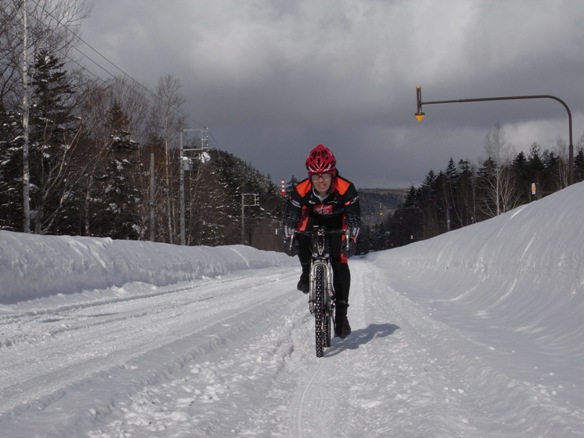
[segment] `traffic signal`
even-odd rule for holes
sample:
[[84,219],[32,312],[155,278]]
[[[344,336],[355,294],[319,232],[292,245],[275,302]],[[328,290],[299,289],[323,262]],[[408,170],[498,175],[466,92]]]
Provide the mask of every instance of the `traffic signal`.
[[416,88],[417,96],[417,111],[415,115],[418,121],[422,121],[425,115],[422,109],[421,90],[421,86],[417,86]]

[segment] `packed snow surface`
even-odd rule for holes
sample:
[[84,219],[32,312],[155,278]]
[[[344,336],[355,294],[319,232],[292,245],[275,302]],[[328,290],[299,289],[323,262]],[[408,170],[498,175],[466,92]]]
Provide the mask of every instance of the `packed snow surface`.
[[346,340],[335,339],[323,358],[315,358],[313,323],[305,295],[295,290],[299,274],[298,262],[281,254],[239,246],[209,248],[74,237],[35,236],[0,231],[0,437],[335,437],[584,437],[584,184],[579,184],[490,220],[433,239],[351,260],[352,280],[349,316],[354,331]]

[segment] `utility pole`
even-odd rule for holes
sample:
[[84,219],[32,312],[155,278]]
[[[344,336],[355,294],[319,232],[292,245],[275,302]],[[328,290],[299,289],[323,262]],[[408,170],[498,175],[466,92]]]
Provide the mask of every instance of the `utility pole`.
[[[259,206],[259,193],[242,193],[241,198],[241,245],[245,244],[245,234],[244,230],[245,220],[244,208],[247,206]],[[245,200],[245,196],[252,197],[251,201],[250,201],[246,205]]]
[[[203,164],[209,161],[210,157],[207,152],[209,148],[207,144],[208,140],[207,128],[205,127],[201,129],[181,129],[179,138],[180,160],[179,175],[180,221],[180,244],[184,246],[186,242],[185,206],[185,168],[192,166],[191,158],[185,156],[185,152],[195,153],[195,155]],[[201,135],[201,148],[184,148],[184,133],[190,131],[200,131]]]
[[150,215],[150,241],[155,242],[155,208],[156,204],[155,199],[155,157],[154,153],[153,148],[151,148],[150,159],[150,199],[149,203]]
[[180,162],[179,167],[179,184],[180,220],[180,245],[186,245],[185,226],[185,201],[184,184],[185,172],[184,165],[185,167],[184,156],[184,147],[183,143],[184,141],[184,129],[181,129],[179,139],[179,158]]
[[30,200],[30,178],[29,155],[29,142],[30,144],[29,128],[30,106],[28,81],[29,83],[28,70],[28,0],[23,0],[22,12],[23,22],[23,69],[22,73],[23,87],[23,138],[24,142],[23,147],[23,208],[24,218],[23,231],[30,234],[31,223]]

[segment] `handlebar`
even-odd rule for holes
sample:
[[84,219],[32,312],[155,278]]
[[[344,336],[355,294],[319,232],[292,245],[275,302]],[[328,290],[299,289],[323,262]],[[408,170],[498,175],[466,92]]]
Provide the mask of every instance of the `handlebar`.
[[349,229],[344,230],[340,229],[332,230],[328,230],[324,227],[314,226],[312,230],[294,230],[293,235],[298,234],[304,235],[312,237],[313,236],[322,236],[340,234],[345,234],[348,238],[350,233]]
[[326,227],[318,226],[314,226],[312,230],[295,230],[290,241],[291,246],[296,234],[307,236],[311,238],[312,244],[312,251],[313,257],[329,257],[329,244],[325,237],[333,235],[346,235],[346,241],[348,241],[350,237],[350,233],[348,229],[344,230],[340,229],[331,230],[327,230]]

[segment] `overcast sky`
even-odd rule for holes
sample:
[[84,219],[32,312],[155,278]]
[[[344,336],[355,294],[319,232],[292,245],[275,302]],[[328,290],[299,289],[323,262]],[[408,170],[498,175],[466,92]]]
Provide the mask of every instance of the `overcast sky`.
[[550,99],[430,105],[424,107],[426,116],[423,122],[416,121],[416,86],[421,85],[423,101],[526,95],[554,95],[566,102],[573,115],[573,142],[576,146],[584,131],[584,1],[578,0],[96,0],[81,29],[83,39],[133,78],[154,90],[159,78],[169,74],[181,82],[189,119],[209,127],[213,146],[235,154],[275,180],[305,177],[304,161],[311,148],[322,142],[336,154],[339,171],[359,188],[419,186],[429,170],[445,170],[450,157],[478,163],[483,157],[486,132],[500,123],[508,142],[518,150],[528,150],[533,141],[550,150],[555,148],[558,138],[568,143],[568,113],[560,103]]

